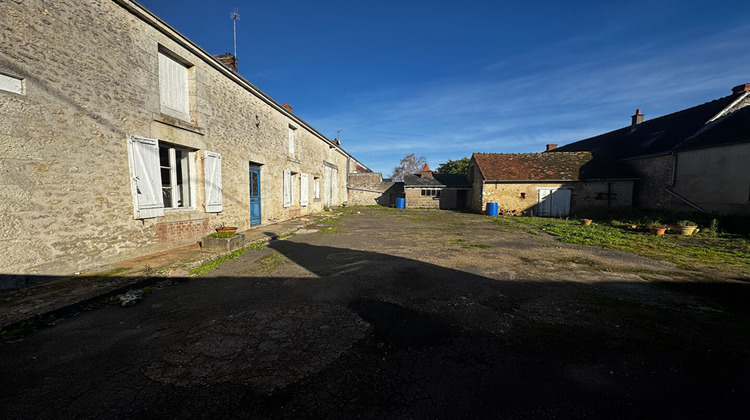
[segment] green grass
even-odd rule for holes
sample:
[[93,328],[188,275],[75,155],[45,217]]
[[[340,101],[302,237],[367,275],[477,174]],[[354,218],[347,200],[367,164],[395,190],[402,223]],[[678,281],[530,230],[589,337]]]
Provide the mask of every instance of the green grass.
[[336,233],[339,229],[340,228],[336,226],[332,226],[332,227],[325,229],[318,230],[318,233],[327,234]]
[[226,262],[237,258],[246,252],[251,247],[244,247],[219,257],[206,261],[194,268],[189,271],[189,275],[192,277],[199,276],[209,272],[217,268],[222,264]]
[[652,235],[644,229],[631,229],[631,223],[615,221],[599,221],[589,226],[583,226],[577,221],[562,219],[533,217],[513,218],[499,218],[494,222],[505,227],[511,223],[535,226],[538,230],[555,236],[563,242],[583,245],[603,247],[636,253],[646,256],[673,262],[684,268],[694,268],[698,266],[708,266],[750,273],[750,243],[745,238],[731,235],[707,236],[686,236],[671,234],[660,236]]
[[238,235],[236,232],[214,232],[209,235],[209,237],[216,238],[231,238]]

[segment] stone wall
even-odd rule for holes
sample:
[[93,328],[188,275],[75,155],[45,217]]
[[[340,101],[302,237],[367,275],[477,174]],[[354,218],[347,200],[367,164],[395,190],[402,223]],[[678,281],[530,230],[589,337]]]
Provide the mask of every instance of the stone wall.
[[350,205],[370,205],[395,206],[396,198],[403,197],[403,183],[397,182],[384,182],[381,173],[350,173],[349,177],[348,200]]
[[624,162],[629,166],[639,179],[636,181],[634,189],[634,206],[643,209],[670,209],[671,196],[665,191],[671,186],[673,174],[673,155],[664,155],[655,157],[630,160]]
[[481,199],[481,210],[486,210],[486,203],[493,202],[498,203],[499,210],[515,213],[526,212],[524,213],[536,212],[536,207],[539,201],[539,188],[562,188],[571,190],[570,210],[572,214],[583,209],[593,207],[628,207],[632,205],[633,187],[633,181],[576,181],[574,182],[557,182],[545,183],[525,182],[503,183],[486,183],[482,186]]
[[[325,194],[324,161],[338,168],[335,196],[337,205],[346,201],[347,155],[311,127],[178,34],[152,18],[140,6],[129,1],[94,0],[85,2],[28,0],[21,2],[0,2],[0,73],[23,79],[23,95],[0,90],[0,238],[7,244],[0,260],[3,274],[65,274],[194,242],[221,224],[249,228],[249,164],[260,165],[262,223],[321,211]],[[163,217],[135,220],[126,135],[130,134],[155,139],[192,150],[191,194],[194,199],[190,208],[166,211]],[[158,54],[161,48],[189,64],[190,121],[183,121],[160,113]],[[203,155],[206,150],[222,154],[223,212],[205,213]],[[283,170],[294,172],[294,201],[290,207],[283,207]],[[300,204],[300,182],[302,173],[309,174],[309,205]],[[296,127],[295,157],[287,157],[288,126]],[[321,200],[313,199],[315,177],[321,186]]]

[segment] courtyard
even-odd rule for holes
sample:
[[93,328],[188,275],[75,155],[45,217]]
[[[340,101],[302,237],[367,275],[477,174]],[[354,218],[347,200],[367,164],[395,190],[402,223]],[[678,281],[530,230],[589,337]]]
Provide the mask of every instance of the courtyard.
[[432,210],[402,210],[366,207],[349,209],[326,223],[253,248],[199,276],[165,280],[133,308],[102,304],[0,348],[0,415],[5,418],[98,417],[363,418],[642,418],[727,418],[749,411],[750,338],[747,307],[748,279],[744,271],[692,266],[608,248],[565,243],[532,226],[499,222],[481,215]]

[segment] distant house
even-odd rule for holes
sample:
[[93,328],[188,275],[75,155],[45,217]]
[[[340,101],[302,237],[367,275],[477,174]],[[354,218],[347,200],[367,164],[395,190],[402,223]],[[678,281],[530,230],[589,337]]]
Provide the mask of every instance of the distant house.
[[404,176],[404,184],[403,184],[406,208],[428,208],[451,209],[466,209],[469,204],[469,193],[472,188],[464,175],[442,174],[433,174],[426,163],[420,174],[412,174]]
[[689,210],[724,213],[750,214],[750,172],[747,168],[750,157],[750,99],[750,84],[743,84],[732,89],[731,95],[700,105],[650,120],[644,121],[644,116],[638,109],[632,117],[631,125],[605,134],[574,142],[551,151],[552,153],[589,151],[597,161],[622,163],[639,179],[634,188],[634,205],[640,208],[678,211]]
[[514,154],[490,153],[474,153],[469,164],[468,175],[472,188],[471,208],[478,212],[486,209],[487,203],[497,203],[501,212],[541,216],[565,216],[587,207],[618,207],[631,205],[634,179],[624,172],[622,167],[596,164],[590,152],[569,152],[565,153],[536,153]]

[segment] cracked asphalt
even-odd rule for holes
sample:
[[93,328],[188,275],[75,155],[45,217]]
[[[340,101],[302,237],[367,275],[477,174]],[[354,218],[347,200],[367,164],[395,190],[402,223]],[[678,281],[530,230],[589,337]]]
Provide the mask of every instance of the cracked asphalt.
[[133,417],[208,418],[604,418],[721,418],[745,416],[750,408],[748,312],[655,285],[646,278],[696,285],[710,284],[701,272],[685,272],[671,264],[611,250],[563,244],[553,238],[494,224],[484,216],[449,212],[362,208],[350,212],[334,223],[338,231],[300,234],[248,252],[202,277],[185,279],[146,296],[139,305],[129,308],[113,306],[82,313],[0,349],[0,418],[129,418]]

